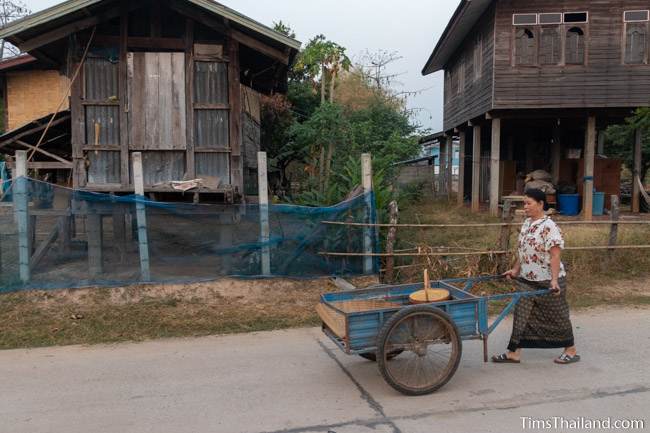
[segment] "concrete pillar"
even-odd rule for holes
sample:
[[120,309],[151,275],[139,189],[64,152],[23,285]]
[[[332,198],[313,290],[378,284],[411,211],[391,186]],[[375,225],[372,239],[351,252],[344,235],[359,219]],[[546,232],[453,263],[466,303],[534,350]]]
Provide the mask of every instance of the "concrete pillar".
[[471,206],[472,212],[476,213],[480,211],[480,179],[481,157],[481,126],[475,125],[473,128],[473,143],[472,166],[472,197]]
[[464,202],[464,191],[465,169],[465,155],[466,139],[466,135],[465,131],[460,131],[459,136],[460,140],[459,159],[459,169],[458,182],[457,201],[459,206],[463,206]]
[[490,172],[490,214],[493,216],[497,216],[499,212],[500,186],[500,164],[501,132],[501,119],[493,117],[492,122],[491,149]]
[[597,137],[596,124],[596,118],[593,116],[589,116],[587,124],[584,158],[584,178],[583,201],[583,219],[590,222],[593,218],[593,200],[594,174],[595,154]]
[[[371,200],[371,194],[373,190],[373,185],[372,180],[373,176],[372,165],[372,156],[368,153],[361,154],[362,174],[362,184],[366,202],[367,222],[374,223],[376,218],[372,215],[373,209],[373,204]],[[373,227],[364,227],[364,252],[371,255],[374,251],[373,246]],[[364,257],[363,266],[364,274],[371,274],[374,269],[374,258],[368,255]]]
[[641,130],[637,129],[635,132],[635,138],[633,158],[633,180],[632,203],[632,211],[636,213],[640,213],[640,201],[641,195],[639,183],[636,178],[638,177],[642,183],[644,173],[641,173],[642,167],[641,163],[642,155],[642,137]]
[[258,152],[257,156],[258,160],[258,191],[260,215],[260,230],[261,256],[261,276],[270,276],[271,272],[270,249],[269,245],[270,237],[269,212],[268,178],[267,173],[267,156],[266,152]]

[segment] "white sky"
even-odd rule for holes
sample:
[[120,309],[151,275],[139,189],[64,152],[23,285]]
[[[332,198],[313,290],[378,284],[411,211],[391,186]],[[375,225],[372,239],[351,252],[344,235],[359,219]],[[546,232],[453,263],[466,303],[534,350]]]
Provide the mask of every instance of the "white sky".
[[[296,31],[298,39],[305,43],[312,37],[320,33],[348,49],[348,53],[352,58],[357,57],[367,50],[372,51],[383,50],[391,52],[396,51],[404,58],[393,64],[392,73],[405,73],[396,79],[404,84],[397,89],[403,91],[428,89],[409,100],[409,108],[419,109],[417,118],[422,125],[436,132],[442,128],[442,73],[423,77],[420,72],[460,0],[407,0],[400,2],[385,0],[331,0],[324,2],[297,0],[277,0],[264,2],[259,0],[221,0],[220,2],[262,23],[271,26],[273,22],[281,20],[289,25]],[[59,0],[23,0],[33,12],[58,4]]]

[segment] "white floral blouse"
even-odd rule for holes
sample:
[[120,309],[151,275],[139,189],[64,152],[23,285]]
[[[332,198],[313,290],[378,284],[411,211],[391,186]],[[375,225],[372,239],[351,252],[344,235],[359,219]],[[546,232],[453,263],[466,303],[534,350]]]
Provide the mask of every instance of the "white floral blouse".
[[[522,227],[518,240],[518,256],[521,267],[520,275],[527,280],[532,281],[550,281],[552,278],[550,249],[557,246],[564,250],[564,240],[561,230],[550,217],[545,217],[534,221],[530,218],[526,219]],[[559,278],[566,277],[565,266],[561,263]]]

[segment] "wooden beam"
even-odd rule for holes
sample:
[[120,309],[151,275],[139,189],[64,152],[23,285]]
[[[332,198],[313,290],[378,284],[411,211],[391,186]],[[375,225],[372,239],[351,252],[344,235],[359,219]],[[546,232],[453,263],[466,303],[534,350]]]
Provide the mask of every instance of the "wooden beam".
[[56,155],[46,151],[41,148],[37,148],[37,147],[26,143],[20,140],[16,140],[15,143],[19,145],[35,151],[40,153],[53,159],[61,163],[66,164],[70,167],[67,168],[72,168],[72,161],[69,161]]
[[439,141],[439,162],[438,185],[438,195],[442,196],[446,195],[446,180],[447,178],[446,173],[447,167],[447,149],[448,145],[446,137],[442,137]]
[[463,206],[464,202],[464,193],[465,165],[466,139],[466,131],[459,131],[460,142],[459,157],[459,172],[458,181],[457,202],[459,206]]
[[446,165],[447,169],[446,173],[447,193],[447,197],[448,201],[451,201],[451,198],[453,186],[453,137],[450,133],[446,138],[447,144],[447,161]]
[[[18,45],[21,50],[25,52],[29,52],[48,44],[66,37],[70,35],[94,26],[105,21],[112,19],[120,15],[120,7],[113,7],[99,14],[64,25],[48,32],[43,33]],[[141,7],[138,2],[130,2],[129,10]]]
[[588,117],[585,139],[584,172],[583,207],[583,219],[590,222],[593,218],[593,199],[595,152],[597,136],[596,125],[596,120],[595,116]]
[[206,26],[212,29],[227,35],[229,30],[222,20],[206,14],[189,5],[183,1],[173,0],[168,3],[169,8]]
[[[50,162],[36,161],[31,161],[27,163],[27,169],[39,170],[43,169],[44,170],[67,169],[72,169],[73,166],[72,163]],[[8,167],[13,169],[16,165],[10,161],[6,163]]]
[[241,90],[240,79],[239,56],[239,44],[235,39],[230,39],[228,43],[229,56],[230,60],[228,64],[229,97],[230,105],[229,125],[230,129],[229,131],[231,154],[231,175],[230,184],[243,195],[244,191],[243,187],[243,160],[241,154],[241,114],[242,110],[241,103]]
[[[632,203],[632,212],[636,213],[640,213],[641,191],[640,185],[642,185],[644,173],[641,173],[642,169],[642,133],[640,128],[635,130],[635,140],[633,154],[633,180]],[[641,180],[637,183],[637,176]]]
[[185,53],[185,74],[186,78],[185,93],[186,117],[186,171],[188,179],[194,179],[196,175],[194,132],[194,45],[194,22],[191,18],[186,18],[185,23],[184,51]]
[[59,225],[57,224],[52,226],[50,232],[46,238],[38,247],[34,253],[31,258],[30,265],[30,269],[33,270],[45,256],[50,249],[53,243],[57,240],[59,233]]
[[120,140],[120,184],[125,187],[129,185],[130,181],[129,170],[129,135],[128,108],[127,96],[128,90],[128,71],[127,58],[128,48],[127,44],[128,34],[128,1],[122,0],[120,4],[121,11],[120,18],[119,55],[118,78],[118,95],[120,106],[119,114],[120,128],[119,140]]
[[501,139],[501,118],[493,118],[492,121],[491,148],[490,173],[490,214],[493,216],[498,216],[499,210],[500,188],[500,161]]
[[[48,126],[45,124],[41,124],[38,126],[18,134],[11,138],[0,142],[0,148],[19,140],[24,137],[44,130]],[[70,116],[67,115],[63,117],[52,122],[50,128],[54,126],[58,125],[69,120]]]
[[269,57],[280,62],[285,65],[289,65],[289,55],[283,51],[272,47],[258,40],[253,37],[236,30],[231,30],[231,36],[240,43]]
[[471,206],[472,212],[477,213],[480,211],[480,179],[481,157],[481,126],[476,124],[473,128],[473,139],[472,174],[472,189]]
[[[185,44],[184,39],[180,38],[156,37],[134,37],[132,36],[127,38],[127,48],[150,49],[165,49],[183,51]],[[121,42],[121,38],[118,36],[96,35],[93,41],[93,46],[108,46],[110,47],[119,46]]]

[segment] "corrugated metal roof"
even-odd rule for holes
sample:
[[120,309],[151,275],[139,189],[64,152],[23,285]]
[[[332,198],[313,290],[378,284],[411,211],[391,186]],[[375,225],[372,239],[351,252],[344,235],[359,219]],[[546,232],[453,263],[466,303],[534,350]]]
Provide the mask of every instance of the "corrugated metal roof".
[[493,1],[494,0],[462,0],[445,29],[434,50],[422,71],[423,76],[443,69],[448,60],[458,48],[464,39]]
[[[4,39],[22,32],[36,27],[93,5],[98,4],[108,0],[69,0],[44,10],[15,21],[0,29],[0,39]],[[298,50],[302,46],[300,42],[274,30],[238,12],[212,0],[184,0],[215,14],[221,16],[241,25],[244,27],[278,42],[291,48]]]

